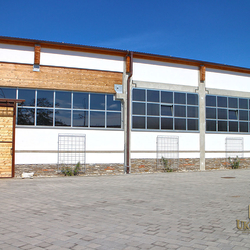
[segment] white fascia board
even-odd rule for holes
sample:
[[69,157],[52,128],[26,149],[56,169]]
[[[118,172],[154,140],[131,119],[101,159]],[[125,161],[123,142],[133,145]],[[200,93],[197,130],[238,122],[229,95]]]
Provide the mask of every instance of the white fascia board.
[[250,74],[248,74],[233,72],[219,70],[207,69],[206,72],[206,88],[220,89],[225,90],[248,92],[250,92]]
[[34,47],[23,46],[4,44],[0,44],[0,62],[16,63],[27,64],[33,64],[34,62]]
[[197,87],[199,80],[199,71],[198,67],[167,63],[163,62],[154,61],[138,59],[134,59],[133,70],[133,80],[138,81],[153,82],[157,82],[175,84],[183,85],[188,86],[193,86]]
[[75,68],[88,69],[99,70],[119,72],[123,72],[123,61],[124,61],[123,57],[105,55],[99,54],[81,52],[73,51],[61,50],[42,48],[41,49],[40,65],[51,66],[66,67]]

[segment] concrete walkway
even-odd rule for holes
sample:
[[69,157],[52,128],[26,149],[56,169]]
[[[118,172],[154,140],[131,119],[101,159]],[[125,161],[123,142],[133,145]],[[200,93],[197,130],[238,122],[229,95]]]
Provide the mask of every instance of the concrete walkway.
[[248,206],[250,202],[250,170],[229,170],[223,171],[175,173],[85,177],[44,178],[26,179],[0,179],[0,249],[105,249],[109,250],[130,249],[236,249],[250,249],[250,230],[241,231],[236,228],[236,219],[248,221]]

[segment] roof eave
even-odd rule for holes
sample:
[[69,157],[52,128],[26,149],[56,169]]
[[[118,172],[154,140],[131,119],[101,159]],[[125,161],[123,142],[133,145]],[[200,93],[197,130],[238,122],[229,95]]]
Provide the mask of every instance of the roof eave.
[[[34,46],[38,44],[42,46],[40,47],[47,48],[65,50],[77,51],[90,53],[110,55],[123,57],[127,55],[128,51],[127,50],[123,50],[107,48],[74,44],[59,42],[55,42],[40,40],[19,38],[0,36],[0,43],[17,45],[28,46]],[[247,68],[229,65],[222,64],[196,60],[167,56],[133,51],[134,58],[139,59],[158,61],[166,62],[175,64],[179,64],[198,67],[202,65],[208,68],[227,71],[250,74],[250,68]]]

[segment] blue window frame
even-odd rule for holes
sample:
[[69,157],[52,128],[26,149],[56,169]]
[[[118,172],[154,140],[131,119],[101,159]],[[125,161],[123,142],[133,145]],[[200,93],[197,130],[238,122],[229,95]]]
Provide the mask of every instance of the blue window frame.
[[231,97],[226,96],[206,95],[206,132],[212,132],[229,133],[227,132],[236,133],[249,133],[249,111],[250,113],[249,107],[250,99],[245,98]]
[[0,88],[0,94],[2,98],[21,99],[25,99],[24,103],[18,105],[17,112],[17,125],[41,126],[62,127],[93,128],[118,129],[122,129],[122,107],[121,102],[114,99],[114,95],[109,94],[78,92],[63,91],[43,90],[27,89],[5,88]]
[[140,89],[134,88],[132,92],[132,129],[145,130],[155,130],[178,131],[199,131],[199,117],[198,94],[194,93],[177,92],[161,90],[145,89]]

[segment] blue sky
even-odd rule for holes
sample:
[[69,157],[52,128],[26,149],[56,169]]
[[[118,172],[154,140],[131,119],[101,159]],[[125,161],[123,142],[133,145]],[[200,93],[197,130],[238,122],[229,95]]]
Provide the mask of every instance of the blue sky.
[[34,1],[28,0],[0,0],[0,36],[7,36],[88,45],[158,54],[225,64],[250,68],[250,0],[131,0],[38,0]]

